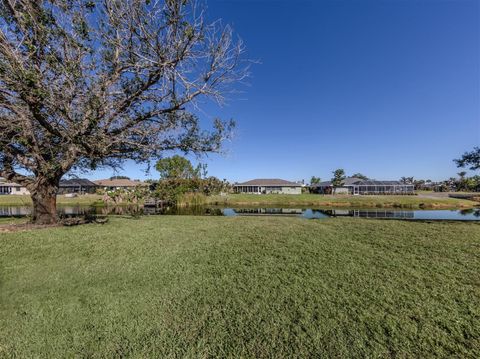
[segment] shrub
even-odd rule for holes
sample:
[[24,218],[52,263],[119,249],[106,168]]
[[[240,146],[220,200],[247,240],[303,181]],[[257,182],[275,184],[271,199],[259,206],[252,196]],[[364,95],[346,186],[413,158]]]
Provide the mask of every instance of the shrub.
[[190,192],[179,196],[177,200],[176,205],[180,207],[193,206],[200,206],[204,205],[206,201],[206,197],[204,194],[200,193],[194,193]]
[[230,190],[230,184],[224,180],[222,181],[215,177],[209,177],[204,179],[200,178],[187,178],[189,179],[172,178],[164,179],[158,182],[154,193],[155,197],[159,198],[173,204],[178,204],[185,205],[195,203],[203,204],[205,201],[204,196],[216,195]]

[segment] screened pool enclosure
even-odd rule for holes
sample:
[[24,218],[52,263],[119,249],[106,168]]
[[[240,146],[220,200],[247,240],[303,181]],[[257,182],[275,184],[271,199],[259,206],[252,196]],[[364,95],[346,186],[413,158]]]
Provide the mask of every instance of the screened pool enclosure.
[[[403,183],[399,181],[388,181],[368,180],[364,180],[356,178],[346,178],[343,184],[335,188],[335,193],[351,194],[356,195],[377,195],[381,194],[388,195],[409,195],[414,194],[414,185]],[[330,181],[328,181],[315,184],[310,186],[310,192],[314,193],[329,194],[334,193],[334,187]]]

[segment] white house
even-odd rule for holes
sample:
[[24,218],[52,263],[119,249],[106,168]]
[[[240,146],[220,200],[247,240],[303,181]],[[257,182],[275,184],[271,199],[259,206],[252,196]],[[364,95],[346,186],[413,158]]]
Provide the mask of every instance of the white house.
[[11,182],[0,182],[0,195],[29,195],[30,193],[27,189],[26,187],[22,186],[19,184]]
[[235,193],[267,194],[302,194],[302,184],[281,179],[255,179],[245,182],[236,184],[233,186]]

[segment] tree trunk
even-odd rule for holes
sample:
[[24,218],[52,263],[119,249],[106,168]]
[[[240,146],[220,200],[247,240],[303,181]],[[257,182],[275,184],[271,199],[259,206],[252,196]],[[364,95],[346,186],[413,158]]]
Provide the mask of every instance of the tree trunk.
[[30,189],[33,205],[32,222],[36,224],[53,224],[57,222],[56,203],[56,197],[58,189],[58,181],[53,181],[37,181]]

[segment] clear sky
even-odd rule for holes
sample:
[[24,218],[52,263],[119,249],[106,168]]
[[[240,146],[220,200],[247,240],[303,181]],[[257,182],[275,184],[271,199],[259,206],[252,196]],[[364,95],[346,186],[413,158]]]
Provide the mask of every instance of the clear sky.
[[[207,105],[202,115],[204,119],[216,117],[233,118],[238,122],[234,139],[225,146],[227,152],[224,156],[212,155],[202,161],[209,165],[209,174],[235,182],[256,178],[282,178],[290,180],[308,180],[313,175],[330,180],[333,169],[344,168],[348,175],[359,171],[375,179],[397,179],[402,176],[438,180],[453,176],[459,171],[451,160],[480,144],[480,0],[342,0],[338,1],[236,0],[208,0],[208,13],[211,18],[219,18],[232,25],[247,47],[247,57],[262,62],[253,66],[249,86],[238,87],[243,93],[233,96],[223,108]],[[128,162],[121,173],[136,178],[158,178],[156,170],[146,175],[143,166]],[[113,174],[111,170],[88,173],[89,178],[109,177]]]

